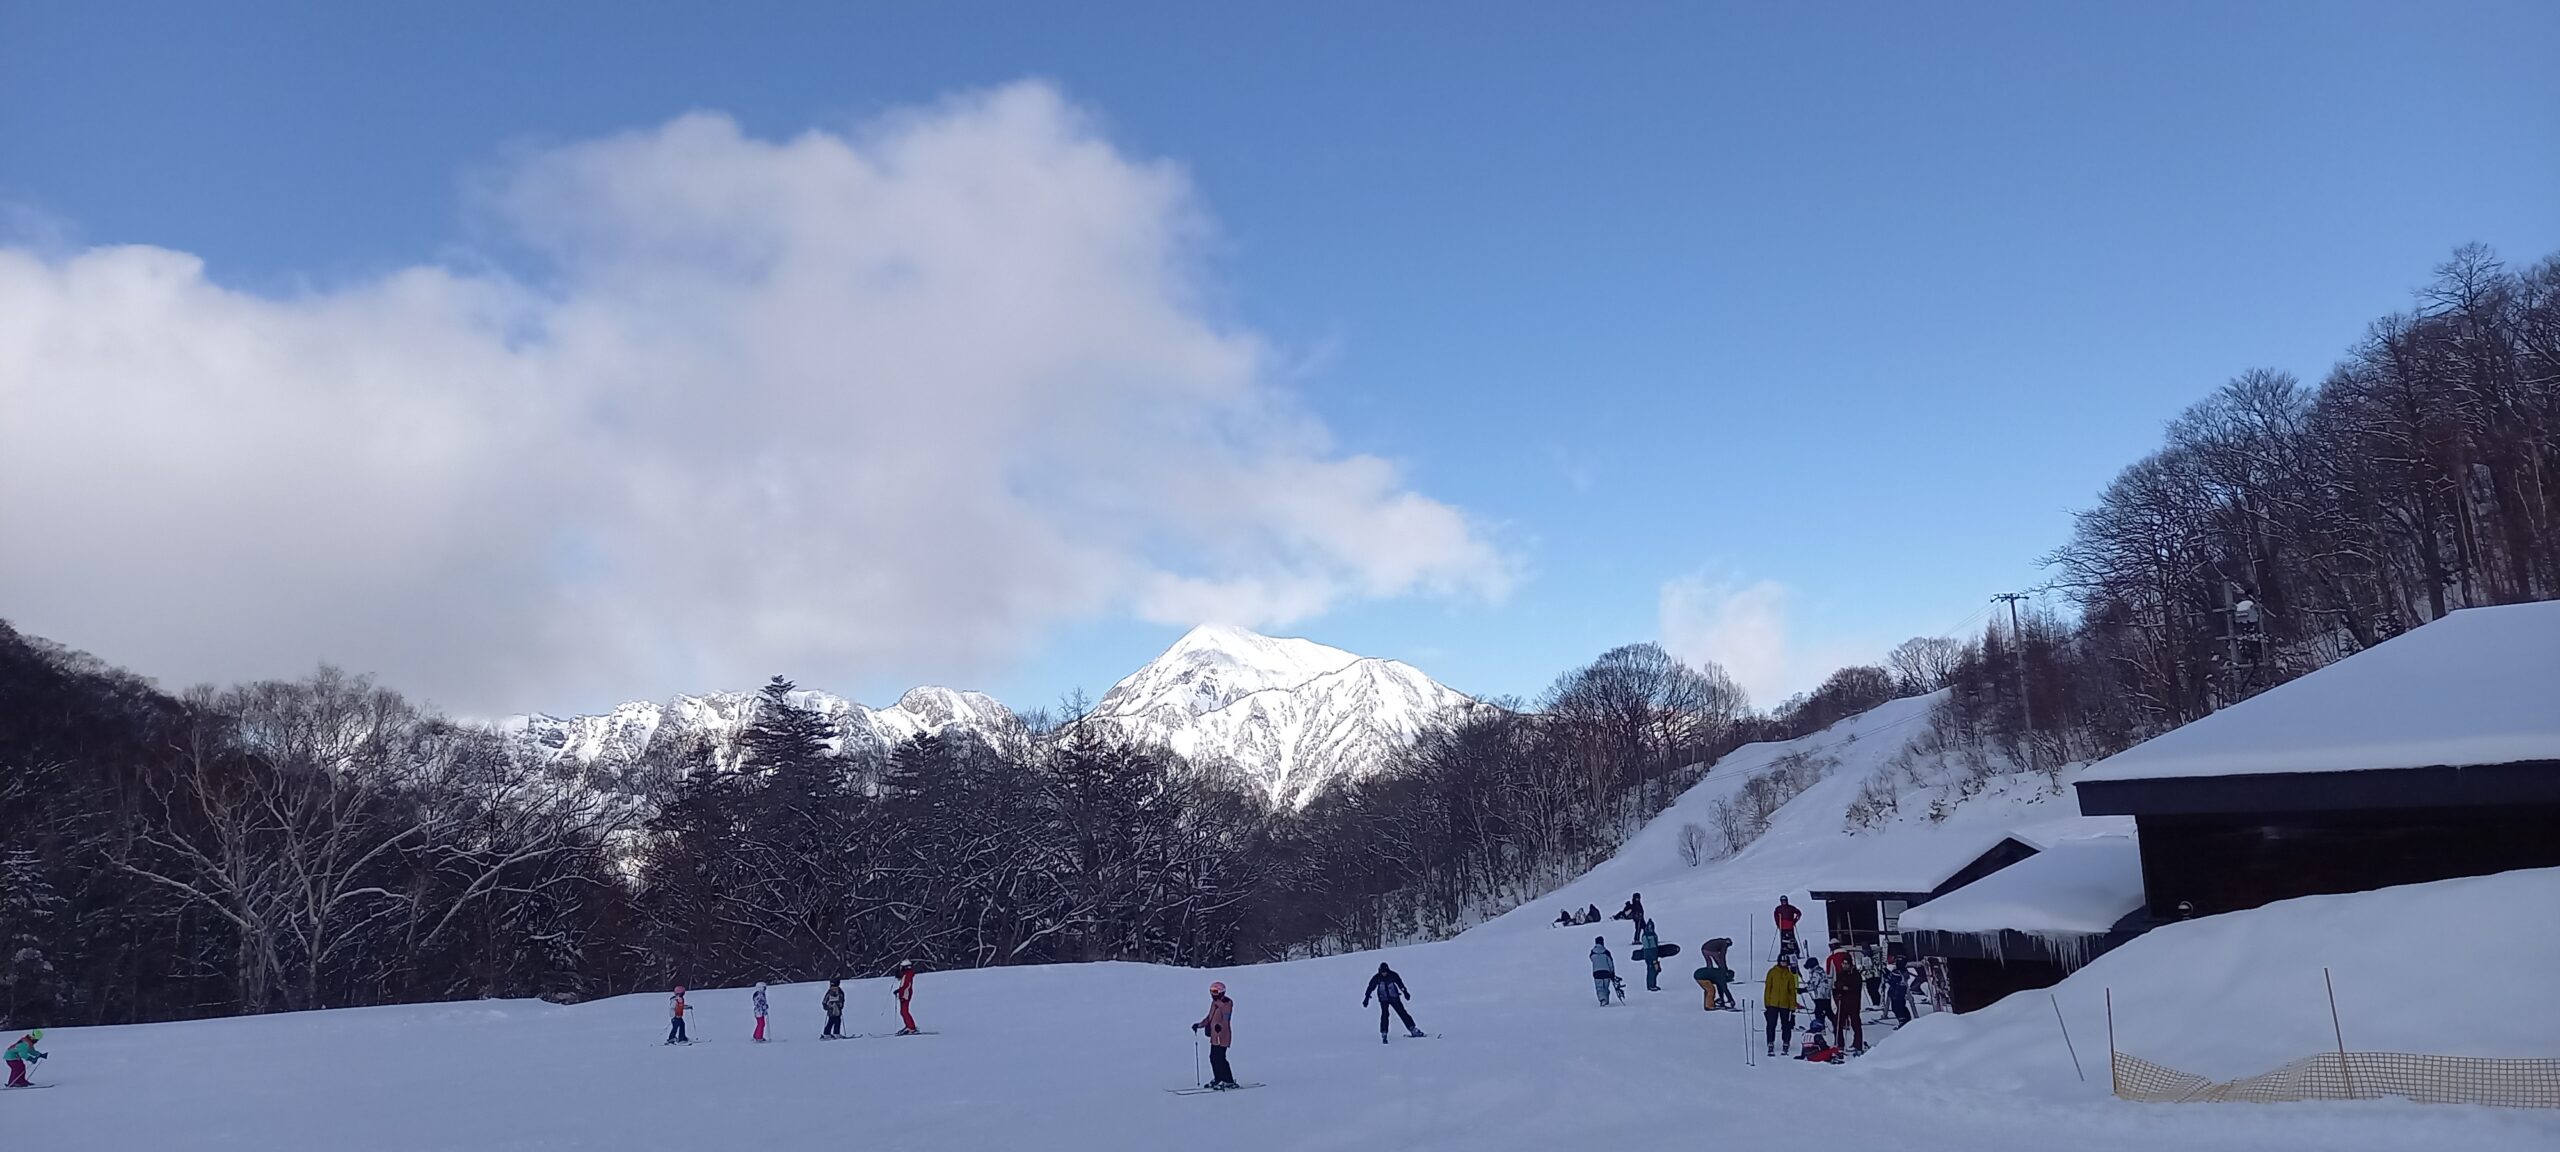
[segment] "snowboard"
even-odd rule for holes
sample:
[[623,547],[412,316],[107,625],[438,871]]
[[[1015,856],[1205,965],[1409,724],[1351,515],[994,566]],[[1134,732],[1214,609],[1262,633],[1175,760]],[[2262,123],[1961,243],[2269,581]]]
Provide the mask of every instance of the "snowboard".
[[1261,1082],[1244,1082],[1230,1088],[1216,1089],[1205,1087],[1166,1089],[1169,1093],[1177,1095],[1202,1095],[1223,1092],[1253,1089],[1268,1086]]
[[[1661,959],[1678,955],[1681,950],[1680,944],[1672,943],[1666,943],[1660,945],[1650,953],[1652,958]],[[1639,946],[1631,958],[1639,963],[1649,958],[1647,952]]]

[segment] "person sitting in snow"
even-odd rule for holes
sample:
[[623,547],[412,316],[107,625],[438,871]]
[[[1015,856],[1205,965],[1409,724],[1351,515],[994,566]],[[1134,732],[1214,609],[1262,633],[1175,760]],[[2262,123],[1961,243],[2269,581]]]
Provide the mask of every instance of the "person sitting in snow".
[[1589,954],[1591,974],[1600,1006],[1609,1006],[1612,987],[1616,982],[1613,955],[1605,942],[1605,936],[1596,936]]
[[1576,923],[1575,913],[1570,908],[1560,912],[1557,919],[1553,922],[1554,926],[1570,926]]
[[43,1029],[33,1029],[24,1035],[6,1049],[5,1058],[10,1072],[5,1087],[16,1088],[34,1087],[27,1074],[29,1064],[47,1059],[49,1055],[38,1050],[36,1046],[44,1035]]
[[1797,1058],[1808,1061],[1835,1064],[1844,1063],[1846,1054],[1829,1040],[1824,1032],[1814,1029],[1808,1031]]
[[1598,924],[1603,920],[1596,904],[1588,904],[1585,909],[1583,924]]

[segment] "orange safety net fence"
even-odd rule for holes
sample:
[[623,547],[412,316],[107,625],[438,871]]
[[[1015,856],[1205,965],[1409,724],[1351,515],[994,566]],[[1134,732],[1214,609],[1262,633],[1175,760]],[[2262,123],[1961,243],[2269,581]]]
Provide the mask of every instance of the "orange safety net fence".
[[2217,1082],[2119,1052],[2112,1055],[2114,1094],[2123,1099],[2162,1102],[2209,1101],[2287,1102],[2317,1100],[2400,1098],[2427,1103],[2460,1103],[2511,1107],[2560,1108],[2560,1059],[2509,1059],[2372,1052],[2328,1052],[2292,1062],[2269,1072],[2228,1082]]

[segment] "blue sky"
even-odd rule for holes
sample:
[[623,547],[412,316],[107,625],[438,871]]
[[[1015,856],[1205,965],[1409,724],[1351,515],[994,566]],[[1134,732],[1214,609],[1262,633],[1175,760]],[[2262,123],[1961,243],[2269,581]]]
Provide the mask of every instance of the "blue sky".
[[[471,5],[454,8],[94,4],[0,6],[0,194],[21,244],[54,252],[136,242],[194,254],[225,289],[289,299],[427,264],[541,275],[537,260],[486,229],[469,189],[515,157],[717,110],[754,138],[843,129],[1029,78],[1053,85],[1125,157],[1176,166],[1205,217],[1197,309],[1267,345],[1275,382],[1330,433],[1332,450],[1392,460],[1411,490],[1460,510],[1512,568],[1506,591],[1346,596],[1280,630],[1417,663],[1462,691],[1525,694],[1612,644],[1664,637],[1666,585],[1733,614],[1725,638],[1768,696],[1978,612],[1992,593],[2034,584],[2072,509],[2155,442],[2161,423],[2233,373],[2269,365],[2314,378],[2457,244],[2479,240],[2521,263],[2560,249],[2560,5],[2494,4],[1832,5],[1817,13],[1770,5],[1128,5]],[[873,700],[952,671],[1020,705],[1106,686],[1181,631],[1118,609],[1059,613],[1005,657],[781,669]],[[63,632],[114,659],[119,644]]]

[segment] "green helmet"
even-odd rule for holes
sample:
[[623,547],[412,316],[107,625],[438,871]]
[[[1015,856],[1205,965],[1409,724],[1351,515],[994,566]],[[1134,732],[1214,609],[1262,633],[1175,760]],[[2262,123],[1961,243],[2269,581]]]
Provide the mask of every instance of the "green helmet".
[[39,1041],[44,1037],[44,1032],[41,1028],[32,1030],[28,1033],[29,1039]]

